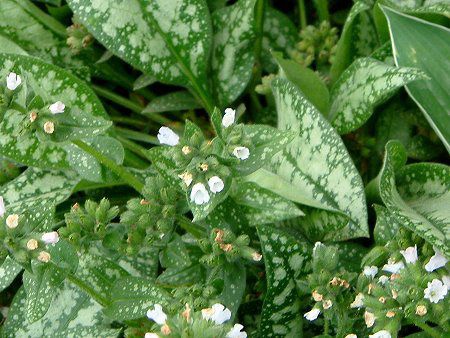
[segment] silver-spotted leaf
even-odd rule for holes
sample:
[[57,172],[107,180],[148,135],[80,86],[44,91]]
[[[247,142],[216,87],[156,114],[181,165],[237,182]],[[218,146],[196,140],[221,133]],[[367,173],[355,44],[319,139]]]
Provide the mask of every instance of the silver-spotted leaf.
[[391,215],[388,209],[380,205],[373,205],[376,213],[376,222],[374,230],[374,238],[377,245],[385,245],[389,240],[393,239],[401,225],[399,223],[393,215]]
[[167,112],[176,111],[189,110],[201,108],[201,106],[193,96],[189,92],[185,91],[177,91],[179,92],[174,92],[161,96],[155,98],[146,106],[142,112],[142,114],[150,114]]
[[370,58],[360,58],[354,62],[348,67],[335,84],[331,93],[331,106],[328,118],[340,134],[346,134],[362,126],[371,116],[376,105],[382,102],[391,96],[397,89],[410,82],[424,77],[424,74],[420,70],[412,68],[393,67]]
[[24,268],[14,260],[7,256],[3,262],[0,267],[0,291],[2,291],[8,287],[14,280],[22,270]]

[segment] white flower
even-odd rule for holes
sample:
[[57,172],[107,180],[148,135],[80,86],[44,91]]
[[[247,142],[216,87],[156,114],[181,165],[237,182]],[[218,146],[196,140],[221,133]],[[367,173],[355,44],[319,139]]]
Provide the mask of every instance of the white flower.
[[245,338],[247,337],[247,333],[244,331],[241,332],[241,331],[244,327],[243,325],[239,324],[235,324],[231,330],[227,333],[226,338]]
[[54,244],[58,242],[59,240],[59,234],[55,231],[51,232],[48,232],[43,234],[41,238],[42,241],[46,243],[44,244]]
[[326,300],[324,301],[323,302],[323,307],[325,310],[331,308],[333,304],[331,300]]
[[248,148],[246,147],[239,146],[235,148],[234,147],[233,154],[234,156],[241,160],[245,160],[249,157],[250,153]]
[[203,309],[201,310],[203,319],[213,321],[216,325],[220,325],[229,320],[230,320],[231,316],[231,311],[223,305],[219,303],[215,303],[211,308]]
[[391,335],[389,331],[385,330],[381,330],[372,335],[369,335],[369,338],[391,338]]
[[52,114],[60,114],[64,112],[65,108],[65,104],[63,102],[59,101],[56,102],[49,106],[49,110],[50,110]]
[[6,224],[8,228],[13,229],[17,227],[19,222],[19,215],[15,214],[10,214],[6,219]]
[[447,286],[441,281],[437,279],[434,279],[430,282],[428,282],[427,287],[424,291],[424,298],[429,300],[432,303],[438,303],[439,301],[444,299],[448,292]]
[[162,307],[160,304],[155,304],[154,306],[154,310],[149,309],[147,312],[147,317],[155,322],[159,325],[164,325],[167,319],[167,315],[163,312]]
[[4,201],[2,196],[0,196],[0,217],[3,217],[6,211],[5,204],[4,206]]
[[320,309],[314,308],[313,309],[306,313],[304,315],[305,318],[310,321],[313,321],[317,319],[320,313]]
[[147,334],[146,332],[144,338],[160,338],[160,336],[158,334],[154,333],[147,332]]
[[378,268],[375,266],[365,266],[363,272],[364,275],[373,279],[376,275],[378,271]]
[[179,142],[179,136],[169,128],[164,126],[159,129],[159,131],[157,137],[159,141],[161,144],[165,144],[171,146],[176,146]]
[[373,313],[366,311],[365,310],[364,317],[365,323],[368,328],[372,327],[374,325],[376,317],[375,316]]
[[52,121],[48,121],[44,123],[43,128],[45,133],[49,134],[53,134],[55,129],[55,126],[53,122]]
[[226,108],[228,109],[225,109],[225,113],[222,119],[222,125],[226,128],[227,128],[232,125],[235,121],[235,117],[236,111],[230,108]]
[[38,255],[37,259],[42,262],[44,263],[48,263],[50,261],[51,257],[51,255],[47,252],[45,251],[41,251]]
[[355,299],[350,305],[351,308],[360,308],[364,305],[363,302],[364,298],[364,294],[360,293],[358,293],[355,298]]
[[389,281],[389,277],[385,275],[381,275],[383,276],[380,276],[378,280],[380,284],[384,285]]
[[6,79],[7,83],[7,88],[12,91],[16,89],[21,83],[22,81],[20,76],[13,72],[10,72]]
[[191,192],[190,197],[191,202],[193,202],[198,205],[201,205],[209,202],[210,198],[209,194],[205,187],[202,183],[196,183],[192,188]]
[[414,263],[418,260],[417,245],[413,246],[415,247],[409,247],[404,250],[401,250],[400,252],[403,256],[405,259],[406,263]]
[[425,265],[425,269],[427,272],[431,272],[435,270],[445,266],[448,261],[439,251],[435,249],[435,254],[430,258],[429,262]]
[[446,284],[447,290],[450,290],[450,276],[447,275],[442,277],[442,280],[444,284],[445,286]]
[[353,334],[349,334],[344,337],[345,338],[357,338],[357,335],[352,333]]
[[224,183],[221,178],[220,178],[217,176],[213,176],[208,180],[208,184],[210,189],[212,193],[217,193],[222,191],[224,187]]
[[316,251],[319,247],[324,246],[323,243],[322,243],[318,241],[319,242],[315,242],[313,249],[313,253],[314,255]]
[[400,261],[398,262],[394,262],[396,261],[389,260],[388,263],[383,266],[382,270],[385,271],[395,274],[397,273],[404,268],[404,263]]

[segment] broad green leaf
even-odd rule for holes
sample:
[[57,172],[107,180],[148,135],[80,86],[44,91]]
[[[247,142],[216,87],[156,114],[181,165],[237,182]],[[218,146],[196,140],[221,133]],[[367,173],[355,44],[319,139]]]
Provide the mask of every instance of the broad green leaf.
[[202,88],[206,82],[206,59],[209,54],[211,35],[211,26],[208,10],[204,1],[196,0],[183,1],[177,0],[158,0],[154,1],[142,0],[69,0],[68,3],[76,16],[105,47],[135,67],[163,82],[189,86],[198,86]]
[[369,249],[359,244],[350,242],[340,242],[336,244],[330,244],[331,247],[336,246],[337,247],[339,256],[337,269],[340,270],[344,269],[350,272],[355,272],[359,274],[361,271],[361,262],[364,256],[368,253]]
[[212,21],[214,29],[212,56],[211,66],[212,70],[212,78],[215,95],[220,107],[224,107],[230,105],[244,90],[251,78],[254,60],[254,50],[253,46],[255,38],[254,25],[254,8],[256,0],[240,0],[232,5],[215,11],[212,16]]
[[143,247],[138,253],[132,256],[122,256],[118,261],[118,265],[120,266],[130,274],[135,277],[156,278],[158,271],[159,264],[158,259],[158,249],[151,247]]
[[6,321],[2,329],[2,336],[7,337],[27,337],[31,338],[50,337],[66,337],[113,338],[118,336],[120,330],[108,328],[108,322],[104,317],[102,313],[102,307],[94,301],[86,294],[81,291],[76,287],[66,282],[64,286],[61,290],[55,292],[56,295],[45,316],[34,323],[30,323],[25,317],[26,296],[24,288],[20,288],[15,296]]
[[286,78],[294,84],[302,92],[306,99],[312,103],[322,114],[327,115],[329,108],[329,92],[326,85],[316,72],[308,68],[307,68],[292,60],[283,59],[279,53],[274,53],[274,56],[280,67],[282,77]]
[[149,114],[167,112],[174,111],[189,110],[201,108],[201,106],[193,96],[189,92],[185,91],[180,91],[171,93],[161,96],[155,98],[146,106],[142,112],[142,114]]
[[[293,131],[297,133],[296,138],[282,151],[274,156],[264,171],[258,171],[248,179],[281,196],[296,202],[346,215],[350,221],[344,223],[345,227],[336,235],[336,241],[355,237],[368,236],[367,215],[363,185],[360,177],[341,139],[321,114],[307,101],[293,84],[284,79],[277,79],[272,83],[278,114],[278,125],[281,130]],[[335,228],[342,228],[342,224],[337,224]]]
[[398,12],[383,6],[384,12],[388,20],[395,60],[397,65],[403,67],[415,67],[424,71],[429,78],[406,85],[406,89],[411,98],[415,101],[424,114],[430,124],[445,146],[450,153],[450,131],[448,127],[450,123],[450,113],[448,109],[450,105],[450,95],[447,89],[450,87],[450,81],[446,70],[450,69],[450,46],[448,42],[450,38],[450,32],[448,28],[430,23]]
[[444,164],[419,163],[400,168],[405,162],[405,151],[402,145],[394,140],[386,144],[386,152],[383,166],[379,178],[379,189],[381,197],[388,210],[399,223],[422,237],[436,247],[445,255],[450,257],[450,226],[449,222],[450,214],[448,206],[450,202],[450,168]]
[[3,262],[0,267],[0,292],[7,288],[14,280],[19,274],[22,271],[23,267],[14,260],[7,256]]
[[296,285],[296,280],[302,272],[310,255],[310,249],[308,245],[297,236],[296,237],[279,229],[266,225],[262,225],[257,227],[262,249],[267,278],[267,289],[262,312],[259,332],[261,337],[297,337],[302,336],[302,315],[300,312],[300,300],[298,296]]
[[340,134],[346,134],[358,128],[366,122],[372,114],[375,106],[388,98],[400,87],[410,82],[424,77],[423,73],[417,69],[392,67],[370,58],[362,58],[357,60],[343,73],[335,84],[331,93],[331,106],[328,118]]
[[9,53],[14,54],[27,55],[27,52],[25,51],[18,45],[4,36],[1,35],[1,32],[0,35],[0,53]]
[[157,80],[153,76],[145,74],[143,74],[137,78],[133,84],[133,90],[135,90],[135,91],[146,87],[156,82]]
[[299,38],[297,29],[290,19],[283,13],[271,7],[267,7],[264,14],[263,38],[262,43],[261,60],[262,66],[265,71],[269,73],[275,73],[277,69],[277,64],[272,55],[272,51],[282,52],[282,56],[288,56],[291,49],[293,49]]
[[376,213],[376,222],[374,230],[374,238],[377,245],[385,245],[389,240],[393,239],[401,225],[389,212],[387,208],[379,205],[373,205]]
[[228,263],[223,266],[223,277],[224,287],[222,292],[219,297],[222,304],[229,308],[232,314],[232,320],[236,317],[238,310],[245,292],[246,286],[246,268],[241,262],[237,262],[232,264]]
[[330,72],[332,82],[335,82],[348,66],[358,57],[370,55],[377,46],[377,35],[369,13],[368,12],[371,8],[370,1],[358,0],[353,5],[348,15],[339,40],[337,46],[336,54]]
[[117,280],[111,292],[111,297],[112,301],[105,310],[105,314],[112,319],[121,320],[135,319],[145,317],[147,310],[155,304],[160,304],[164,307],[170,300],[170,296],[164,290],[157,287],[152,280],[134,277],[126,277],[121,279]]

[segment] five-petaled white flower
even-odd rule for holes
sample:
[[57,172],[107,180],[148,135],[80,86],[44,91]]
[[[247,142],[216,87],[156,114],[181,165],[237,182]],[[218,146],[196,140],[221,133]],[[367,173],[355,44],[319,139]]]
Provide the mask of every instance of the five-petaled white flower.
[[6,207],[5,209],[4,201],[2,196],[0,196],[0,217],[3,217],[6,212]]
[[59,234],[55,231],[51,231],[53,232],[48,232],[43,234],[41,238],[42,241],[46,244],[54,244],[58,242],[59,240]]
[[404,263],[400,261],[398,262],[397,262],[390,260],[389,259],[388,264],[385,264],[382,269],[384,271],[391,272],[389,273],[395,274],[397,273],[404,268]]
[[404,250],[401,250],[400,252],[403,256],[405,259],[406,263],[414,263],[418,260],[417,245],[413,246],[415,247],[409,247]]
[[20,85],[22,81],[20,76],[13,72],[10,72],[6,79],[7,84],[7,88],[12,91],[14,90]]
[[160,338],[160,336],[158,334],[154,333],[147,332],[147,334],[146,332],[144,338]]
[[363,302],[364,298],[364,294],[360,293],[358,293],[355,298],[355,299],[350,305],[351,308],[360,308],[364,305]]
[[247,337],[247,333],[245,331],[241,331],[244,327],[243,325],[239,324],[235,324],[231,330],[227,333],[226,338],[245,338]]
[[313,309],[306,313],[304,315],[305,318],[310,321],[313,321],[317,319],[321,311],[317,308],[313,308]]
[[369,335],[369,338],[391,338],[391,335],[389,331],[385,330],[381,330],[372,335]]
[[378,271],[378,267],[374,266],[365,266],[363,272],[364,275],[373,279],[376,275]]
[[227,108],[226,110],[225,108],[225,113],[222,119],[222,125],[226,128],[227,128],[232,125],[235,121],[235,116],[236,112],[235,110],[231,108]]
[[442,300],[444,299],[448,292],[447,286],[441,281],[438,279],[434,279],[430,282],[428,282],[427,287],[424,291],[424,298],[427,299],[432,303],[437,303]]
[[221,178],[220,178],[217,176],[213,176],[208,180],[208,184],[210,189],[212,193],[217,193],[222,191],[224,187],[224,183]]
[[61,101],[57,101],[49,106],[49,109],[52,114],[60,114],[64,112],[65,108],[65,104],[62,102]]
[[162,307],[160,304],[155,304],[153,310],[149,309],[147,312],[147,317],[155,322],[159,325],[164,325],[167,319],[167,315],[163,312]]
[[191,192],[190,197],[191,202],[193,202],[198,205],[201,205],[205,203],[208,203],[210,199],[210,196],[203,183],[196,183],[192,188]]
[[446,257],[441,254],[440,251],[436,250],[436,248],[434,248],[435,254],[430,258],[429,262],[425,265],[425,269],[427,272],[431,272],[435,270],[445,266],[446,265],[448,261]]
[[171,146],[176,146],[179,142],[179,136],[171,129],[167,127],[163,126],[159,130],[157,137],[160,143],[163,144]]
[[241,160],[245,160],[249,158],[250,153],[249,149],[247,147],[239,146],[233,149],[233,155],[237,158]]
[[219,303],[215,303],[211,308],[203,309],[201,310],[203,319],[213,321],[216,325],[220,325],[229,320],[230,320],[231,316],[231,311],[223,305]]

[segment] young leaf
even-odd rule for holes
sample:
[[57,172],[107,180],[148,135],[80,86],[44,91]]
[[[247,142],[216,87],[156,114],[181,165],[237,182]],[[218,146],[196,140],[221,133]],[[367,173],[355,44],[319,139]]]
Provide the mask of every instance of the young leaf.
[[436,247],[445,255],[450,257],[450,233],[448,221],[450,214],[448,206],[450,199],[450,168],[442,164],[428,164],[424,163],[409,165],[400,170],[396,180],[396,169],[405,164],[405,150],[399,142],[391,141],[386,146],[386,152],[384,162],[379,178],[379,188],[381,197],[388,210],[399,223],[422,237]]
[[[274,156],[266,169],[249,176],[248,180],[253,181],[263,187],[293,201],[346,215],[349,219],[345,226],[335,237],[339,240],[363,236],[368,236],[367,215],[363,185],[360,177],[342,141],[334,130],[316,109],[307,101],[293,84],[284,79],[277,79],[272,84],[278,111],[279,126],[281,130],[295,131],[298,135],[284,150]],[[336,224],[337,230],[343,226]]]
[[142,112],[142,114],[149,114],[166,112],[175,111],[188,110],[201,108],[201,106],[193,96],[189,92],[185,91],[179,91],[160,96],[155,98],[146,106]]
[[416,67],[423,70],[430,79],[415,82],[407,85],[406,89],[411,98],[415,101],[424,114],[430,124],[445,146],[450,153],[450,117],[448,110],[450,103],[450,96],[447,90],[450,85],[450,80],[445,69],[450,69],[450,61],[448,57],[450,50],[448,42],[450,38],[450,32],[448,28],[427,22],[398,12],[383,6],[384,12],[388,20],[395,61],[398,66],[405,67]]
[[297,293],[296,281],[305,268],[305,263],[309,260],[311,250],[305,241],[285,232],[280,229],[269,226],[257,226],[258,233],[261,243],[267,278],[267,290],[261,315],[260,332],[260,337],[289,337],[302,336],[302,316],[300,312],[300,300]]
[[417,69],[392,67],[370,58],[362,58],[357,60],[343,73],[335,84],[331,93],[331,106],[328,118],[340,134],[346,134],[358,128],[366,122],[372,114],[375,106],[388,98],[400,87],[410,82],[424,77],[423,73]]
[[213,87],[215,91],[215,95],[220,107],[224,107],[230,105],[244,90],[251,78],[254,60],[254,56],[253,45],[255,37],[254,28],[254,8],[256,0],[239,0],[233,5],[220,9],[213,13],[212,20],[214,31],[212,57],[211,63]]
[[3,262],[0,267],[0,292],[7,288],[14,280],[22,270],[24,268],[14,260],[7,256]]

